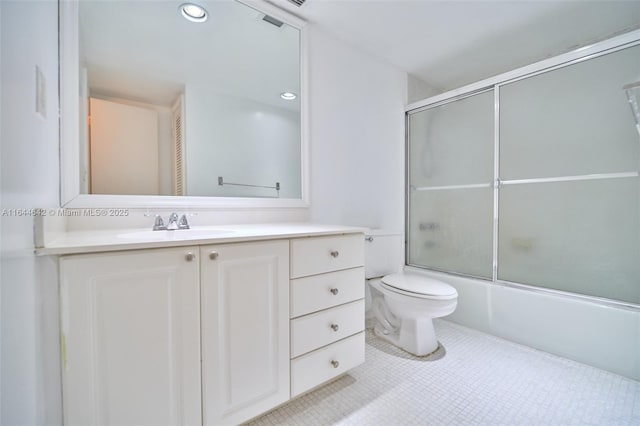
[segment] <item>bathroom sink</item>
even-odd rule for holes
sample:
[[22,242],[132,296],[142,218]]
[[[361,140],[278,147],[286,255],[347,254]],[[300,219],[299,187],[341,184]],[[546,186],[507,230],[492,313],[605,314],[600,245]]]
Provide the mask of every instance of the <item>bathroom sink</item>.
[[193,229],[152,231],[153,230],[144,231],[139,231],[119,234],[118,237],[124,239],[145,241],[162,241],[179,240],[200,239],[217,237],[223,234],[229,234],[235,231],[224,229],[191,228]]

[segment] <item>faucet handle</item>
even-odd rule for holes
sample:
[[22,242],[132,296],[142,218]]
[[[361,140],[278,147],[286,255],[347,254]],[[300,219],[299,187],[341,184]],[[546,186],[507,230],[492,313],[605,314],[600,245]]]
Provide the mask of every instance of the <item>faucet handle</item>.
[[165,230],[167,229],[161,216],[159,215],[155,215],[155,220],[153,228],[153,231],[161,230]]
[[187,214],[183,214],[180,218],[178,224],[178,229],[190,229],[186,215]]

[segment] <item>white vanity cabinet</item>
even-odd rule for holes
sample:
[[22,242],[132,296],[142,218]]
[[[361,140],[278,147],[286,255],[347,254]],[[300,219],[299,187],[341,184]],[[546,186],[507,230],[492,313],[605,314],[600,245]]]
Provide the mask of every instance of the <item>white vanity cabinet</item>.
[[191,248],[170,248],[82,255],[60,257],[60,297],[61,309],[63,404],[65,425],[192,425],[201,423],[200,321],[199,254]]
[[290,306],[291,328],[291,397],[297,396],[331,379],[364,362],[364,255],[364,239],[361,233],[347,235],[291,239],[291,277],[290,286],[291,302]]
[[277,240],[235,244],[206,246],[201,248],[203,407],[203,421],[204,425],[240,424],[290,399],[289,384],[289,240]]
[[220,425],[246,422],[343,373],[364,361],[364,239],[362,233],[338,233],[327,236],[290,236],[225,241],[220,243],[179,247],[163,247],[65,255],[60,256],[60,306],[62,350],[63,405],[65,425]]

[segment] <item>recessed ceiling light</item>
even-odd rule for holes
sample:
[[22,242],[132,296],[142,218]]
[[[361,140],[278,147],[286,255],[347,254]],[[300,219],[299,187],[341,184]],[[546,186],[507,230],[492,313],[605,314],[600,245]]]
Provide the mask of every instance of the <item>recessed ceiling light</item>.
[[181,14],[188,20],[194,22],[203,22],[207,20],[208,14],[206,10],[202,7],[198,5],[191,3],[185,3],[180,6]]
[[295,93],[289,92],[284,92],[280,94],[281,98],[287,100],[291,100],[296,99],[297,95]]

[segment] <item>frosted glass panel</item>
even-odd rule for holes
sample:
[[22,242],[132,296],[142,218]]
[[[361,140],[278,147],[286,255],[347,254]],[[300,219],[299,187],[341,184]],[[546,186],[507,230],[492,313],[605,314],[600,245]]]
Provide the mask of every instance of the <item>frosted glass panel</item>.
[[636,303],[640,302],[640,178],[623,178],[617,179],[512,185],[500,187],[499,259],[498,279]]
[[502,180],[633,171],[638,170],[640,163],[640,145],[634,117],[623,86],[640,80],[640,45],[536,76],[503,86],[500,90],[500,173]]
[[416,187],[488,183],[492,181],[493,172],[494,122],[493,114],[494,108],[494,91],[489,91],[409,115],[409,150],[410,184]]
[[408,263],[413,265],[488,278],[492,278],[492,236],[493,206],[492,189],[488,188],[422,191],[412,191],[410,201],[410,211],[408,235],[409,240]]

